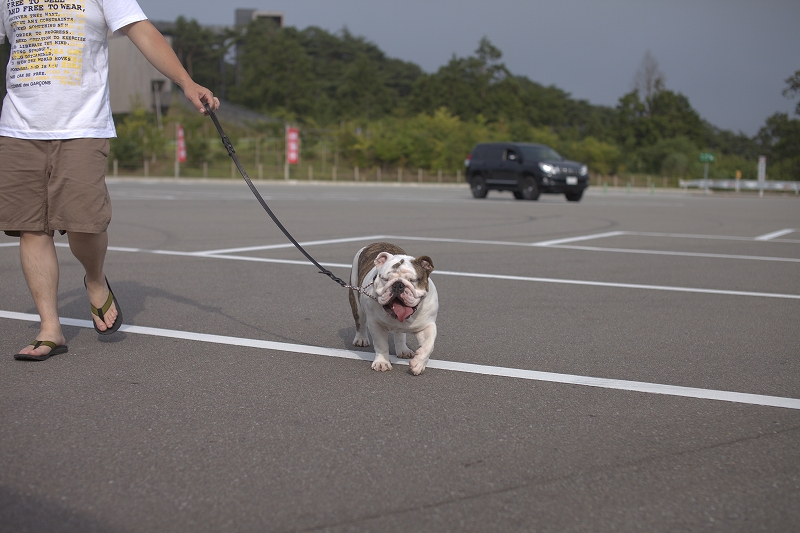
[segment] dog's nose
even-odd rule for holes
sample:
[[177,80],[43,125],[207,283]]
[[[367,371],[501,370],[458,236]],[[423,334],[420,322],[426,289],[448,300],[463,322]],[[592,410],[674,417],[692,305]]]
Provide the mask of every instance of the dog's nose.
[[401,281],[397,281],[393,283],[392,287],[392,291],[396,293],[400,293],[404,291],[405,289],[404,285]]

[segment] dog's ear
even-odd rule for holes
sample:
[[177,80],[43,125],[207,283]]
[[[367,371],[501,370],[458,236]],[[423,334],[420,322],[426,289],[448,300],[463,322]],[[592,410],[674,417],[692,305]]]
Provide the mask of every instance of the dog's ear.
[[414,263],[418,264],[422,269],[426,271],[430,274],[434,270],[434,266],[430,257],[426,256],[421,256],[414,259]]
[[381,252],[375,259],[374,263],[376,267],[380,268],[380,266],[384,264],[387,261],[395,257],[391,254],[387,252]]

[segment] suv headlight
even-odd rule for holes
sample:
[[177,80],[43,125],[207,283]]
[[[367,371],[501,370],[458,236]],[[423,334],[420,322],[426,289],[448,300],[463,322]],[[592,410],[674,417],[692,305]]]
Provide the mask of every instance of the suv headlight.
[[588,168],[586,165],[582,165],[580,169],[580,175],[582,176],[586,176],[588,173]]
[[557,175],[560,171],[560,167],[546,163],[538,163],[538,165],[542,171],[549,175]]

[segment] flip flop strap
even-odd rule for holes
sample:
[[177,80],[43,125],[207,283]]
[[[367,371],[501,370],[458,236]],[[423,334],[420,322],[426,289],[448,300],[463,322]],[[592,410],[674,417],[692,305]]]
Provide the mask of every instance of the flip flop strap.
[[58,346],[53,342],[49,341],[35,340],[31,345],[31,347],[32,345],[34,350],[39,348],[42,345],[49,347],[52,350],[56,348]]
[[91,310],[93,314],[99,317],[101,321],[105,320],[104,315],[110,308],[110,307],[113,302],[114,298],[113,293],[109,286],[109,294],[106,301],[102,307],[103,308],[96,308],[90,303]]

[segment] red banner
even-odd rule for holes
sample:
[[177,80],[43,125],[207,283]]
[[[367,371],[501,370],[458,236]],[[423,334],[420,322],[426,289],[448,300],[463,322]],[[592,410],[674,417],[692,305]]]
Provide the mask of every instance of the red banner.
[[177,158],[178,162],[183,163],[187,162],[187,156],[185,138],[184,134],[184,130],[180,124],[178,124],[177,129]]
[[298,164],[299,160],[299,146],[300,142],[299,135],[299,130],[296,128],[286,128],[286,159],[288,164]]

